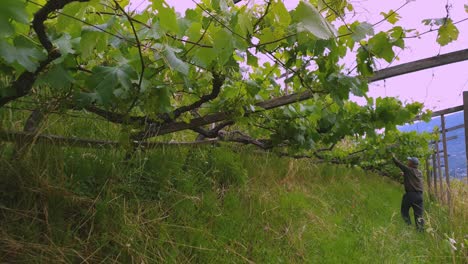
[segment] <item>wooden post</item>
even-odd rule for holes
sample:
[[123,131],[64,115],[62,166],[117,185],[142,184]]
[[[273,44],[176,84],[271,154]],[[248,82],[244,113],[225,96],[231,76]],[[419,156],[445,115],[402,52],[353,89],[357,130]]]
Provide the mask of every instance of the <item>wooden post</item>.
[[427,157],[425,161],[426,174],[427,180],[428,190],[428,194],[430,195],[432,191],[431,184],[431,172],[429,163],[430,157]]
[[436,157],[436,153],[432,154],[432,161],[433,167],[432,165],[433,175],[434,191],[434,195],[437,199],[438,194],[437,179],[437,168]]
[[444,193],[443,189],[442,178],[442,174],[440,160],[439,142],[441,141],[437,140],[435,144],[436,148],[436,154],[437,168],[437,172],[439,179],[439,191],[440,195],[439,197],[441,202],[445,201],[444,200],[444,196],[443,193]]
[[466,161],[466,170],[467,168],[466,175],[466,179],[468,184],[468,91],[464,91],[463,94],[463,106],[464,116],[465,134],[465,144],[466,158],[465,163]]
[[449,166],[448,159],[446,135],[445,116],[441,114],[441,118],[442,138],[443,147],[444,159],[444,165],[446,182],[447,186],[446,185],[447,201],[447,205],[449,206],[450,212],[452,211],[451,200],[450,178],[449,171]]

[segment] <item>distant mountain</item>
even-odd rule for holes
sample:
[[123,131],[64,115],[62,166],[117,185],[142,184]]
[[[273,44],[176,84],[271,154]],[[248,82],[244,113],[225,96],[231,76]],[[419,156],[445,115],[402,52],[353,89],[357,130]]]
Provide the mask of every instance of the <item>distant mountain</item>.
[[[465,144],[465,133],[464,128],[463,128],[447,132],[447,137],[457,136],[456,139],[447,141],[447,148],[449,156],[449,172],[450,176],[457,178],[461,178],[466,177],[467,173],[466,167]],[[398,130],[408,132],[408,131],[427,132],[432,132],[435,126],[441,127],[440,117],[436,117],[429,122],[419,122],[409,125],[402,126],[398,127]],[[463,111],[448,115],[445,117],[446,123],[446,128],[450,128],[464,123],[464,116]],[[442,141],[439,144],[439,149],[442,150]],[[441,155],[441,162],[443,165],[443,155]]]

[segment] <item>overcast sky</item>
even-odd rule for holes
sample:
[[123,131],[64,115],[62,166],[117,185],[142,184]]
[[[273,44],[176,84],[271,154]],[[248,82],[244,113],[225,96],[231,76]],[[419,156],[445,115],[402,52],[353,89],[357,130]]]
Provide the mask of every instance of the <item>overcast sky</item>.
[[[467,61],[391,78],[371,84],[369,95],[373,97],[386,96],[395,96],[406,102],[417,101],[423,102],[428,109],[438,110],[462,104],[462,92],[468,89],[468,61]],[[468,0],[416,0],[410,2],[398,12],[402,19],[396,24],[408,29],[414,28],[421,32],[428,30],[429,26],[424,26],[421,21],[427,18],[439,18],[447,16],[445,5],[451,5],[450,14],[454,22],[468,17],[463,5],[468,4]],[[400,60],[393,62],[391,66],[428,57],[468,48],[468,20],[457,25],[460,32],[458,40],[444,47],[440,47],[436,42],[437,33],[435,32],[424,35],[420,38],[406,39],[407,48],[399,54]],[[396,9],[406,2],[405,0],[359,0],[353,2],[357,15],[351,20],[365,21],[373,24],[383,18],[380,12],[387,12],[391,9]],[[195,3],[191,0],[165,0],[169,5],[174,6],[177,12],[184,13],[185,9],[194,7]],[[133,8],[141,8],[145,6],[146,0],[131,0]],[[298,0],[285,0],[284,2],[287,8],[291,9],[297,6]],[[376,31],[386,30],[392,26],[386,22],[377,26]],[[244,1],[238,4],[262,3],[261,0]],[[385,61],[378,66],[384,68],[390,66]]]

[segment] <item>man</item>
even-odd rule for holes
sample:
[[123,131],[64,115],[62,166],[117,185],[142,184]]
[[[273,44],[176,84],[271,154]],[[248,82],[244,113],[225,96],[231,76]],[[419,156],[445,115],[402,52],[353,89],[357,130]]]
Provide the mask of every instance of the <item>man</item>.
[[408,162],[407,166],[401,162],[392,153],[392,157],[395,164],[402,170],[404,179],[404,185],[406,193],[403,196],[401,206],[401,213],[403,218],[408,225],[411,225],[411,220],[409,214],[409,210],[412,206],[416,225],[418,231],[424,231],[423,208],[423,179],[422,174],[420,170],[418,170],[419,160],[415,157],[407,157]]

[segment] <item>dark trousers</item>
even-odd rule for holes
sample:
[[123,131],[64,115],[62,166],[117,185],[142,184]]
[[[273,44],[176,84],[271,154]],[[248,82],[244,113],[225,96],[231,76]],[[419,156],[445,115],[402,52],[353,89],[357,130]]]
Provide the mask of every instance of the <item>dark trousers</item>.
[[411,225],[411,221],[409,213],[409,210],[412,206],[414,214],[414,217],[418,231],[424,231],[424,224],[423,213],[424,209],[423,204],[423,196],[422,192],[406,192],[403,197],[401,205],[401,214],[403,218],[408,225]]

